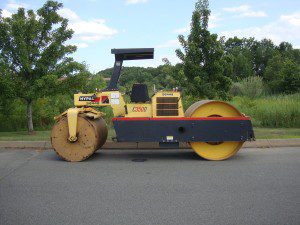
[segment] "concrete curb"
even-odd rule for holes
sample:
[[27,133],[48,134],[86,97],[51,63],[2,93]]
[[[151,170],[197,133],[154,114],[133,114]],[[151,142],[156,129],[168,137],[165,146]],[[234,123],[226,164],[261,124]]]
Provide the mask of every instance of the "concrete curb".
[[[300,138],[293,139],[261,139],[251,142],[247,142],[242,146],[245,148],[261,148],[284,147],[300,147]],[[0,148],[13,148],[26,149],[30,148],[37,149],[52,149],[50,141],[0,141]],[[106,142],[102,149],[158,149],[159,147],[158,143],[154,142],[134,143],[136,142]],[[190,148],[187,143],[180,143],[179,148]]]

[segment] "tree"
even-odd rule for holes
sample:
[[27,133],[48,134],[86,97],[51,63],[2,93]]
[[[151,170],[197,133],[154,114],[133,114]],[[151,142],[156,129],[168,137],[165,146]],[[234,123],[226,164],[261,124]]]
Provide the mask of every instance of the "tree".
[[298,49],[293,49],[292,44],[291,44],[287,42],[281,42],[277,48],[279,52],[284,58],[288,58],[297,63],[300,64],[300,50]]
[[182,60],[184,74],[187,78],[187,82],[185,87],[188,93],[195,97],[208,98],[215,98],[228,99],[228,92],[231,82],[230,78],[224,75],[224,67],[227,61],[223,58],[224,52],[222,44],[222,40],[218,40],[218,36],[215,34],[211,34],[208,30],[208,22],[210,13],[208,0],[199,0],[196,4],[192,17],[191,26],[191,31],[187,38],[187,40],[182,34],[178,37],[183,49],[183,50],[177,48],[176,53],[180,60]]
[[269,60],[268,66],[266,68],[264,76],[265,77],[265,81],[272,93],[286,93],[288,94],[298,92],[300,91],[300,65],[288,58],[285,58],[279,54],[278,54],[273,57],[273,58]]
[[264,78],[263,76],[269,60],[276,54],[276,49],[274,43],[272,42],[273,41],[268,39],[264,39],[260,41],[254,41],[253,46],[252,44],[251,48],[253,63],[253,67],[256,75],[260,76]]
[[[9,74],[5,67],[3,60],[3,59],[0,54],[0,103],[1,103],[9,99],[14,97],[14,93],[13,89],[14,83],[9,78]],[[0,104],[1,107],[2,104]]]
[[233,66],[234,70],[233,73],[233,78],[234,80],[243,79],[253,75],[254,73],[252,69],[252,65],[250,60],[242,52],[236,56],[233,62]]
[[230,38],[224,43],[224,47],[226,56],[231,58],[231,62],[228,62],[227,67],[231,64],[232,65],[232,69],[231,74],[227,75],[230,76],[232,80],[237,81],[241,80],[254,74],[253,70],[252,57],[250,49],[251,43],[253,43],[253,39],[248,39],[244,38],[242,39],[235,37],[234,38]]
[[14,94],[25,101],[27,105],[27,117],[28,131],[33,133],[32,110],[32,103],[40,97],[67,91],[73,91],[80,87],[84,86],[88,73],[85,65],[75,62],[67,55],[76,51],[76,46],[68,45],[64,43],[72,37],[73,31],[67,28],[68,20],[60,16],[57,12],[63,5],[54,1],[47,1],[36,13],[32,10],[25,11],[24,8],[19,8],[17,12],[10,17],[4,18],[0,11],[0,41],[1,71],[5,71],[9,76],[8,81],[14,85]]

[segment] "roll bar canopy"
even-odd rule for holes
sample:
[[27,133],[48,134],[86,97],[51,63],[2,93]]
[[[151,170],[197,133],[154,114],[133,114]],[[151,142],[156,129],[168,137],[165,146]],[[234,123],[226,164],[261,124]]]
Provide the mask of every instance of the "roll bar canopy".
[[154,57],[154,48],[125,48],[123,49],[111,49],[111,53],[116,55],[115,56],[115,60],[113,72],[110,82],[108,86],[105,90],[109,91],[118,90],[117,85],[120,75],[123,61],[126,60],[134,60],[149,59],[153,59]]
[[132,60],[149,59],[153,59],[154,53],[154,48],[129,48],[125,49],[113,49],[112,48],[111,53],[116,55],[114,56],[119,59],[121,58],[124,60]]

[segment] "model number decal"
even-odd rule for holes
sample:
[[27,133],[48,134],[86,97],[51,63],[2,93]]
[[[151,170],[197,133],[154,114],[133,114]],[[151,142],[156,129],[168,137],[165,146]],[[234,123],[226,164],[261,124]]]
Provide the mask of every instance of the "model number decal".
[[162,93],[162,96],[173,96],[173,93]]
[[132,110],[134,112],[146,112],[147,111],[147,107],[133,107]]

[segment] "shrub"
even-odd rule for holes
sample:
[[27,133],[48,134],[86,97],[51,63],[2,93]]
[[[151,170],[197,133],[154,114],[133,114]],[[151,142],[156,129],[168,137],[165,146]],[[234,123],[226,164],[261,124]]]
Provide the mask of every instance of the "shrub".
[[236,96],[239,95],[248,97],[253,99],[261,96],[265,93],[265,89],[264,87],[262,78],[258,76],[249,76],[251,77],[244,78],[242,81],[234,83],[232,86],[230,91],[232,95]]

